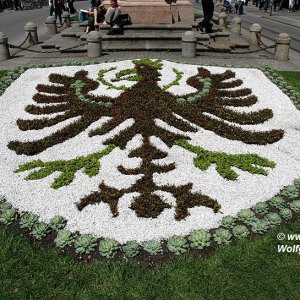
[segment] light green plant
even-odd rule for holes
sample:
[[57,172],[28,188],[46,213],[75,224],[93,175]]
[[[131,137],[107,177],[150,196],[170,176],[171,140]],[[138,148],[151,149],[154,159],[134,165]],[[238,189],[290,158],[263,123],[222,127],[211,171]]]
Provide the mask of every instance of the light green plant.
[[176,254],[177,255],[187,252],[188,247],[189,247],[186,239],[182,237],[177,235],[174,235],[168,239],[167,246],[168,250]]
[[224,178],[230,180],[235,180],[238,178],[238,174],[231,167],[235,167],[248,172],[252,174],[259,174],[267,176],[268,174],[264,168],[261,168],[258,166],[274,168],[276,164],[266,159],[261,157],[256,154],[227,154],[223,152],[216,152],[210,151],[198,146],[194,146],[190,144],[185,140],[179,140],[174,143],[187,150],[196,154],[196,156],[193,161],[195,166],[205,172],[212,164],[216,164],[216,171]]
[[63,229],[66,225],[67,221],[64,217],[60,216],[54,216],[50,221],[50,227],[54,230],[58,230]]
[[0,203],[0,212],[2,212],[8,209],[11,209],[12,208],[12,204],[10,203],[5,201],[5,202]]
[[271,198],[270,202],[269,200],[270,205],[279,209],[284,208],[285,206],[285,202],[283,198],[279,196],[274,196],[276,197]]
[[198,249],[202,249],[205,247],[211,246],[210,245],[211,234],[206,230],[202,229],[197,229],[199,230],[193,230],[190,234],[188,238],[189,242],[190,240],[191,247]]
[[70,246],[72,243],[73,242],[73,238],[71,232],[67,230],[63,229],[57,232],[57,236],[54,241],[56,245],[56,247],[60,248],[64,248],[66,246]]
[[299,198],[299,187],[298,187],[295,185],[291,185],[286,187],[281,191],[281,195],[287,197],[288,199],[295,200]]
[[268,213],[269,209],[267,204],[264,202],[260,202],[256,203],[256,204],[254,208],[256,213],[263,215]]
[[269,228],[269,223],[267,221],[260,219],[256,219],[258,220],[253,221],[251,225],[253,227],[251,228],[254,233],[262,234],[266,232]]
[[23,228],[27,228],[31,230],[32,229],[34,225],[38,223],[39,217],[36,215],[32,213],[25,213],[21,218],[19,223],[20,223],[21,226],[19,227]]
[[221,221],[221,225],[226,228],[233,228],[235,225],[235,218],[231,216],[224,216]]
[[143,245],[143,249],[147,252],[152,255],[162,254],[163,252],[162,246],[160,241],[154,240],[149,240],[151,241],[146,241]]
[[176,76],[175,80],[168,84],[163,87],[163,90],[166,90],[172,87],[172,86],[179,85],[179,82],[182,78],[183,72],[178,71],[176,68],[174,68],[172,69]]
[[12,223],[17,219],[18,215],[18,211],[16,209],[12,208],[8,208],[4,210],[3,210],[0,215],[0,222],[3,223],[7,225]]
[[280,225],[282,220],[280,216],[276,213],[269,213],[265,216],[265,220],[269,223],[270,227],[280,226],[278,225]]
[[239,238],[246,237],[249,235],[249,232],[246,226],[242,225],[239,225],[235,226],[232,230],[233,235]]
[[139,242],[133,241],[128,241],[122,248],[122,249],[127,257],[132,257],[136,256],[140,253],[141,247],[138,243]]
[[242,221],[243,221],[247,224],[251,224],[253,220],[255,220],[256,216],[255,218],[255,213],[250,209],[241,209],[237,214],[237,218]]
[[300,200],[296,200],[292,201],[292,203],[290,203],[290,208],[297,213],[300,213]]
[[224,244],[228,244],[232,241],[231,240],[232,235],[229,230],[221,228],[217,228],[219,229],[216,229],[215,234],[213,234],[214,239],[219,245]]
[[120,248],[120,244],[115,240],[111,239],[104,239],[99,242],[99,251],[101,255],[105,257],[110,258],[114,257],[117,252]]
[[288,220],[292,218],[292,211],[288,208],[282,208],[281,210],[280,208],[279,214],[286,220]]
[[51,229],[47,223],[41,222],[39,223],[38,223],[33,226],[31,234],[38,240],[40,240],[46,236],[51,230]]
[[97,246],[97,242],[95,238],[92,235],[88,234],[82,234],[84,235],[80,235],[75,239],[75,243],[74,244],[76,253],[81,254],[88,254],[94,251]]

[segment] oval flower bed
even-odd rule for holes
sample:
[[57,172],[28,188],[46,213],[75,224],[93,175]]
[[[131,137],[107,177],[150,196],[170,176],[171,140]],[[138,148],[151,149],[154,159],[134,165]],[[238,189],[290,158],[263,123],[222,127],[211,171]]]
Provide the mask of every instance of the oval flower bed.
[[272,227],[299,217],[300,207],[299,191],[300,163],[300,114],[295,105],[299,108],[300,96],[285,85],[282,92],[275,83],[285,84],[277,79],[273,71],[244,68],[200,66],[144,58],[135,60],[76,66],[20,68],[10,72],[2,81],[0,102],[1,124],[4,134],[0,141],[1,166],[0,171],[0,194],[2,198],[0,220],[4,224],[17,224],[38,239],[46,238],[51,231],[57,247],[65,249],[71,246],[79,255],[92,253],[97,247],[102,257],[113,257],[118,253],[118,257],[179,254],[187,252],[191,248],[201,250],[254,234],[262,234]]

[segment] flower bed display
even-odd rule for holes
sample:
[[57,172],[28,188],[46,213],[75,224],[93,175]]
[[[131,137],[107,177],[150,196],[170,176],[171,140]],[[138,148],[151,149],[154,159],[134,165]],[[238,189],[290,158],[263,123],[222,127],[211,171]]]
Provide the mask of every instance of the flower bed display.
[[295,105],[299,108],[300,96],[288,88],[285,95],[266,75],[274,79],[272,71],[247,68],[230,68],[192,65],[146,59],[77,66],[42,67],[12,72],[3,81],[7,87],[0,98],[1,127],[4,131],[0,141],[1,173],[0,195],[2,199],[0,219],[5,224],[18,223],[39,240],[55,231],[55,245],[60,248],[73,247],[79,255],[93,252],[97,246],[101,256],[112,257],[116,255],[130,257],[140,255],[141,251],[150,255],[171,252],[177,254],[185,253],[191,248],[200,249],[228,243],[234,239],[248,236],[250,232],[258,234],[298,216],[300,209],[299,189],[300,165],[300,114]]

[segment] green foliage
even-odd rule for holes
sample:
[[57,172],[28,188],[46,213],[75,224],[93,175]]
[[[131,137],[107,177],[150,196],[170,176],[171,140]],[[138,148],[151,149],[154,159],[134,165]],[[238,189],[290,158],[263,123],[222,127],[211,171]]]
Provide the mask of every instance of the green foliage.
[[47,223],[41,222],[34,225],[31,234],[38,240],[40,240],[48,234],[51,230],[51,229]]
[[238,212],[237,217],[238,219],[245,222],[246,224],[250,224],[256,219],[255,214],[251,209],[242,209]]
[[120,244],[115,240],[111,239],[104,239],[99,242],[99,251],[102,256],[109,258],[114,257],[117,252],[120,248]]
[[12,207],[11,203],[10,203],[6,201],[1,203],[0,204],[0,212],[3,212],[8,209],[12,208]]
[[176,254],[177,255],[187,252],[188,246],[187,240],[186,239],[182,237],[177,235],[174,235],[168,239],[167,246],[168,250]]
[[276,213],[268,213],[265,217],[266,222],[268,222],[271,228],[272,227],[278,226],[280,225],[282,220],[280,216]]
[[0,222],[5,224],[6,225],[13,223],[17,218],[18,216],[18,211],[14,208],[8,208],[2,211],[1,210],[0,218]]
[[166,90],[172,87],[172,86],[179,85],[179,82],[182,78],[183,72],[181,72],[175,68],[172,69],[173,71],[176,75],[175,81],[174,79],[171,83],[170,83],[164,86],[163,89],[164,90]]
[[50,227],[54,230],[58,230],[63,229],[66,225],[67,221],[64,217],[60,216],[54,216],[50,221]]
[[135,67],[131,69],[125,69],[120,71],[115,74],[115,79],[112,79],[112,81],[128,80],[129,81],[139,81],[141,79],[138,75]]
[[105,70],[100,70],[98,73],[98,80],[104,85],[108,87],[108,89],[123,90],[123,91],[127,89],[128,88],[124,85],[118,86],[113,85],[112,83],[108,81],[104,78],[105,74],[111,71],[116,70],[116,67],[112,67],[112,68]]
[[254,220],[251,224],[252,228],[251,228],[254,233],[263,234],[269,229],[269,223],[267,221],[259,219]]
[[226,228],[233,228],[235,225],[235,218],[231,216],[224,216],[221,221],[221,225]]
[[146,57],[145,58],[134,60],[133,61],[134,64],[137,65],[143,65],[151,67],[158,69],[162,69],[163,65],[162,61],[160,60],[162,59],[152,60],[150,58]]
[[70,246],[72,243],[73,242],[73,238],[71,232],[67,230],[63,229],[57,232],[57,236],[54,241],[56,245],[56,247],[60,248],[64,248],[66,246]]
[[57,171],[62,173],[56,178],[51,186],[52,188],[57,189],[63,186],[69,185],[75,178],[75,173],[83,168],[83,172],[90,177],[96,176],[99,172],[100,168],[100,164],[99,160],[104,156],[109,154],[115,147],[114,145],[110,145],[103,150],[89,155],[85,157],[81,156],[74,159],[68,160],[61,160],[46,162],[39,160],[35,160],[31,162],[20,165],[18,169],[14,172],[22,172],[27,171],[33,169],[39,168],[40,169],[31,172],[26,178],[26,180],[38,180],[46,177],[52,174]]
[[143,249],[147,252],[152,255],[156,255],[164,253],[163,252],[163,251],[160,241],[154,240],[149,240],[151,241],[146,241],[143,245]]
[[238,174],[231,167],[235,167],[248,172],[252,174],[259,174],[267,176],[268,175],[267,171],[263,168],[258,167],[258,166],[274,168],[276,164],[270,161],[255,154],[239,154],[235,155],[227,154],[223,152],[215,152],[206,150],[198,146],[194,146],[190,144],[185,140],[179,140],[174,143],[181,147],[198,155],[194,159],[194,165],[203,171],[206,171],[212,164],[216,164],[216,169],[219,174],[224,178],[230,180],[237,180]]
[[234,227],[232,231],[233,235],[239,238],[246,237],[248,236],[249,232],[246,226],[242,225],[238,225]]
[[213,234],[214,240],[220,245],[224,244],[228,244],[232,241],[231,240],[232,235],[229,230],[221,228],[217,228],[219,229],[216,229],[215,234]]
[[290,185],[286,187],[281,191],[281,195],[288,198],[288,199],[295,200],[299,198],[299,188],[295,185]]
[[264,202],[260,202],[256,203],[256,204],[254,208],[256,213],[263,215],[268,213],[269,209],[267,204]]
[[285,202],[283,198],[279,196],[274,196],[276,197],[271,198],[270,202],[269,200],[270,205],[279,209],[284,208],[285,206]]
[[291,203],[290,204],[290,208],[297,213],[300,213],[300,200],[295,200]]
[[190,96],[186,99],[181,97],[176,99],[178,103],[183,104],[187,103],[189,104],[198,102],[200,100],[205,97],[209,94],[212,83],[211,79],[209,78],[205,78],[197,77],[198,81],[202,83],[203,85],[203,87],[201,91],[192,96]]
[[92,100],[88,98],[84,95],[81,93],[81,89],[87,84],[80,80],[77,80],[72,84],[70,86],[75,89],[75,93],[77,97],[80,101],[91,103],[93,103],[104,106],[105,107],[111,107],[112,105],[112,103],[110,102],[105,102],[99,101],[97,102]]
[[38,222],[39,218],[38,216],[32,213],[25,213],[21,218],[19,223],[20,223],[21,226],[19,227],[23,228],[27,228],[31,230]]
[[81,254],[88,254],[94,251],[97,246],[97,242],[95,238],[92,235],[88,234],[82,234],[84,235],[79,235],[76,239],[74,244],[75,246],[76,253]]
[[282,208],[281,210],[280,208],[279,214],[286,220],[288,220],[292,218],[292,211],[288,208]]
[[200,230],[193,230],[190,234],[188,238],[189,242],[190,240],[191,247],[198,249],[202,249],[211,245],[210,244],[211,235],[208,231],[203,229],[198,229]]
[[136,241],[128,241],[122,248],[122,249],[127,257],[132,257],[136,256],[140,253],[141,247]]

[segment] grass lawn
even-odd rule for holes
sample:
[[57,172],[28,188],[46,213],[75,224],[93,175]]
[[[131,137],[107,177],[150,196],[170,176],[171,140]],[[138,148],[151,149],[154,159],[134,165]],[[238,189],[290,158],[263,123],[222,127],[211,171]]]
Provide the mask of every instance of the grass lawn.
[[[300,219],[286,227],[278,227],[271,230],[265,235],[256,239],[243,239],[233,245],[221,246],[213,256],[205,259],[197,258],[187,255],[182,255],[153,269],[149,269],[138,264],[133,260],[111,263],[109,259],[86,265],[77,261],[70,257],[62,254],[56,249],[44,249],[38,242],[32,243],[27,238],[4,226],[0,226],[0,299],[36,299],[40,300],[49,299],[98,299],[102,300],[111,299],[166,299],[170,300],[185,299],[248,299],[262,300],[267,299],[299,299],[300,283],[300,256],[296,253],[278,253],[278,244],[298,245],[300,241],[278,241],[277,234],[281,232],[285,233],[300,234]],[[298,91],[300,92],[300,72],[278,72]],[[0,71],[0,78],[5,75],[6,71]]]
[[287,82],[297,91],[300,92],[300,72],[294,71],[278,71],[279,74],[284,77]]
[[75,261],[69,257],[63,256],[55,250],[48,250],[42,249],[36,244],[32,244],[23,237],[7,229],[0,229],[0,259],[1,263],[0,274],[1,281],[0,294],[2,299],[129,299],[299,299],[300,281],[299,282],[300,270],[299,255],[295,253],[278,253],[277,248],[278,242],[276,236],[278,232],[291,233],[300,233],[300,222],[298,221],[288,227],[274,229],[262,238],[250,241],[246,239],[235,245],[222,246],[213,257],[206,259],[199,259],[188,256],[182,256],[153,270],[149,270],[133,262],[112,263],[108,262],[97,262],[90,265],[84,265]]

